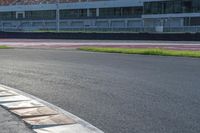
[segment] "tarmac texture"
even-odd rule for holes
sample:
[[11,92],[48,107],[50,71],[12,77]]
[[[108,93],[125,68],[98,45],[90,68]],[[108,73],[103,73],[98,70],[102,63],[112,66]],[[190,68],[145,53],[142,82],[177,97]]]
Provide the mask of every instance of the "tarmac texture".
[[96,53],[88,52],[84,52],[73,50],[50,50],[28,49],[9,49],[7,50],[0,50],[0,83],[19,89],[27,93],[31,94],[56,105],[82,118],[107,133],[196,133],[200,133],[200,128],[200,77],[200,60],[196,58],[170,57],[117,54]]

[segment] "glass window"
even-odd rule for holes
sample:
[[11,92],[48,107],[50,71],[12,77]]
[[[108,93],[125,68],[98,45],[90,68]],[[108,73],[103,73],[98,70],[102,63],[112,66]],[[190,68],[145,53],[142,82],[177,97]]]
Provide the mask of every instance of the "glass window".
[[200,0],[175,0],[171,1],[167,0],[169,1],[162,1],[146,2],[144,4],[144,13],[147,14],[164,14],[169,13],[167,14],[172,13],[189,13],[193,11],[194,10],[199,10],[200,4]]
[[61,10],[60,13],[60,18],[63,19],[74,18],[87,17],[87,9],[74,9],[70,10]]
[[16,13],[14,12],[0,12],[0,19],[3,20],[15,20],[16,18]]
[[52,10],[47,10],[43,11],[29,11],[25,12],[25,18],[28,19],[35,19],[33,20],[40,19],[40,20],[47,19],[55,19],[56,17],[56,11]]

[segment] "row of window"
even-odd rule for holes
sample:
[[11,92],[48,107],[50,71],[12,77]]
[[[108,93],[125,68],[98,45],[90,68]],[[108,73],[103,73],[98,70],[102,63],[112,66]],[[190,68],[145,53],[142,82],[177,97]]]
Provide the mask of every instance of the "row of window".
[[146,2],[144,4],[144,14],[159,14],[176,13],[187,13],[196,12],[200,12],[200,0],[172,0],[170,1],[162,1]]
[[[117,17],[141,17],[142,14],[157,14],[178,13],[185,13],[196,12],[200,12],[200,0],[168,0],[164,1],[160,1],[146,2],[144,3],[144,7],[132,7],[112,8],[100,8],[98,12],[97,13],[97,9],[89,9],[89,11],[86,9],[78,9],[64,10],[60,10],[60,19],[77,18],[97,17],[101,18],[110,17],[108,18]],[[26,19],[30,20],[43,19],[55,19],[56,17],[56,11],[54,10],[47,10],[45,11],[26,11],[25,14],[21,15],[21,17],[17,17],[16,12],[0,12],[0,20],[5,20]]]
[[200,17],[194,17],[190,18],[186,17],[185,19],[184,17],[184,26],[200,26]]
[[[76,18],[97,17],[135,17],[141,17],[143,10],[142,12],[142,7],[126,7],[124,8],[105,8],[99,9],[99,13],[97,13],[97,9],[89,9],[89,11],[88,13],[87,9],[80,9],[64,10],[60,10],[60,19]],[[17,17],[16,12],[0,12],[0,20],[7,20],[24,19],[28,19],[32,20],[37,19],[55,19],[56,17],[56,11],[54,10],[46,10],[42,11],[26,11],[24,17]]]

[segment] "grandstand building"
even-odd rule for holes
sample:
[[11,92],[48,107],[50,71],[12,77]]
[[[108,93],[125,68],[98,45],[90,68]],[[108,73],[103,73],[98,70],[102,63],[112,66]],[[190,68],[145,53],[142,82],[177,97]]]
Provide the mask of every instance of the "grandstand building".
[[82,30],[97,31],[142,32],[196,32],[200,31],[200,0],[0,0],[0,29],[3,31],[70,31],[77,31]]

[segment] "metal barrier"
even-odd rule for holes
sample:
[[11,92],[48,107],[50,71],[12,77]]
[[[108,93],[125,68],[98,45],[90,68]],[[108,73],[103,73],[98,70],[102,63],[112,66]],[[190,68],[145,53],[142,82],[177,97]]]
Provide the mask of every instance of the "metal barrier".
[[[1,21],[0,24],[0,30],[2,31],[25,32],[56,32],[56,21],[52,20],[45,20],[37,21],[39,20],[31,21],[25,20],[23,21]],[[100,33],[157,33],[158,31],[157,31],[156,27],[125,27],[127,28],[119,27],[98,27],[96,26],[90,27],[82,25],[83,26],[67,26],[62,23],[68,21],[61,21],[60,24],[60,32],[75,32]],[[163,27],[162,32],[164,33],[199,33],[200,31],[200,26],[184,26],[182,27]],[[161,31],[159,31],[159,33],[161,33]]]

